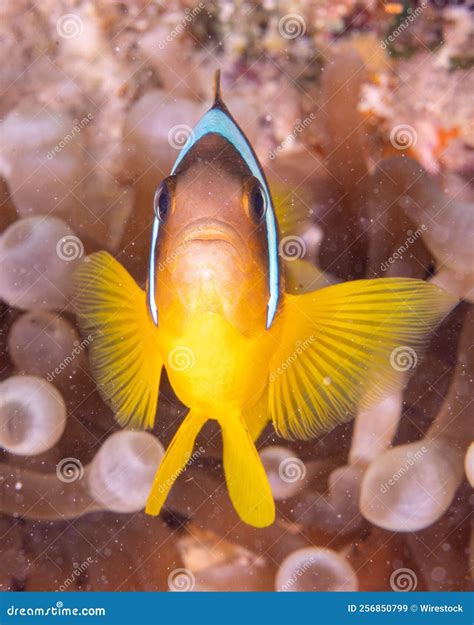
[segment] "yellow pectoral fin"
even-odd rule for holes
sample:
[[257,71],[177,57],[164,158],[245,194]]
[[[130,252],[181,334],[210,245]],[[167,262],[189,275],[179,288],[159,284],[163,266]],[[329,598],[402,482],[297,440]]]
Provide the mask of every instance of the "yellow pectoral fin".
[[101,393],[114,411],[116,418],[121,424],[136,427],[153,427],[156,412],[161,371],[163,364],[158,352],[157,331],[147,311],[145,295],[125,269],[108,252],[97,252],[86,258],[74,276],[77,313],[82,332],[91,337],[90,350],[91,367]]
[[271,182],[273,203],[280,233],[281,240],[288,236],[293,236],[297,232],[301,230],[302,225],[311,223],[311,216],[307,201],[302,201],[297,194],[291,193],[289,186],[275,180]]
[[285,277],[285,291],[293,295],[298,295],[317,290],[328,286],[334,283],[334,279],[324,273],[324,272],[307,260],[301,259],[291,259],[283,262],[283,266]]
[[178,429],[168,448],[164,457],[156,473],[146,506],[146,513],[158,516],[172,486],[186,466],[192,456],[195,440],[202,427],[208,418],[191,410],[186,417]]
[[236,414],[229,414],[218,420],[221,426],[223,439],[223,460],[227,486],[232,503],[238,514],[243,521],[255,527],[264,527],[272,524],[275,518],[275,507],[270,485],[259,455],[242,418]]
[[269,401],[271,418],[278,433],[285,438],[307,439],[318,435],[351,418],[358,406],[369,406],[387,394],[400,388],[419,359],[429,334],[458,301],[435,286],[419,280],[389,278],[348,282],[299,296],[285,295],[284,324],[281,342],[270,363]]

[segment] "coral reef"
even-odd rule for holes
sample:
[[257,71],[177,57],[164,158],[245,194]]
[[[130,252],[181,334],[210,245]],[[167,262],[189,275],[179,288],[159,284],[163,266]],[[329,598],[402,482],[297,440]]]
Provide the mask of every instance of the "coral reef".
[[[290,591],[335,590],[467,590],[472,582],[473,539],[472,516],[474,472],[473,355],[474,200],[472,30],[464,7],[437,8],[436,3],[391,3],[395,15],[383,3],[340,0],[336,2],[195,0],[109,2],[10,0],[0,7],[0,48],[6,61],[0,69],[0,442],[0,590],[220,590]],[[88,363],[89,337],[80,335],[74,312],[71,276],[87,254],[106,248],[144,285],[156,187],[172,166],[190,131],[210,102],[213,71],[220,67],[226,103],[254,145],[280,209],[288,290],[296,293],[362,277],[405,276],[433,280],[462,301],[433,334],[421,363],[406,353],[396,365],[415,370],[406,389],[355,415],[354,420],[313,441],[284,441],[267,425],[257,443],[276,499],[277,517],[273,526],[259,530],[241,523],[230,503],[222,475],[220,431],[209,422],[197,440],[200,453],[175,484],[160,518],[147,517],[143,510],[154,473],[185,412],[163,375],[157,422],[152,432],[121,431],[95,384]]]

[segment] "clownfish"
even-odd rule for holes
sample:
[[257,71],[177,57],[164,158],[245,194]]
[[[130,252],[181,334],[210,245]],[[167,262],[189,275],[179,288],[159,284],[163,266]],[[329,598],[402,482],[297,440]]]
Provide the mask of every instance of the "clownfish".
[[454,299],[436,286],[417,279],[389,278],[352,281],[297,295],[285,292],[284,262],[279,253],[279,231],[277,215],[265,174],[251,145],[222,100],[217,73],[213,105],[194,128],[180,152],[169,176],[159,184],[154,199],[154,211],[146,291],[141,289],[125,269],[105,250],[86,257],[75,275],[78,318],[84,332],[92,337],[90,353],[91,367],[101,393],[112,408],[120,425],[150,429],[154,424],[163,366],[178,398],[189,410],[176,432],[157,471],[146,506],[146,513],[158,515],[172,486],[192,456],[197,435],[209,419],[218,421],[223,441],[223,464],[229,496],[242,521],[261,528],[274,522],[275,508],[269,481],[254,443],[270,419],[278,435],[288,439],[310,439],[352,418],[356,409],[372,404],[406,383],[407,366],[398,366],[393,357],[400,348],[418,355],[430,333],[454,305]]

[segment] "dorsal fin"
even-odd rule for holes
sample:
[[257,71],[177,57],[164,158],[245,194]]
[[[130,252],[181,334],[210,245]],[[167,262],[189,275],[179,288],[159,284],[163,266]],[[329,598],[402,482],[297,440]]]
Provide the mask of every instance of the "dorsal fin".
[[221,92],[221,74],[220,69],[215,70],[214,79],[214,102],[213,106],[222,106],[223,102]]

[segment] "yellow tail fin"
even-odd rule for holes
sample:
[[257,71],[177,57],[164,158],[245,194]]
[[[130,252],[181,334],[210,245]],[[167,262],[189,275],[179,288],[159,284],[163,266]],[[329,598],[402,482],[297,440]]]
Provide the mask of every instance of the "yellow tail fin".
[[160,378],[163,363],[159,355],[157,341],[157,332],[147,312],[145,295],[125,269],[108,252],[98,252],[85,259],[74,276],[76,301],[79,323],[84,334],[91,336],[90,355],[91,367],[101,393],[114,410],[116,418],[121,424],[136,427],[152,427],[156,413]]
[[419,280],[393,278],[347,282],[298,296],[287,295],[285,300],[283,336],[270,364],[269,404],[271,417],[278,433],[285,438],[312,438],[351,418],[357,406],[368,406],[385,395],[401,387],[421,356],[423,348],[429,334],[456,303],[455,299],[435,286]]
[[237,414],[229,414],[219,420],[222,429],[223,441],[223,459],[225,475],[230,497],[235,509],[243,521],[256,527],[264,527],[272,524],[275,518],[275,507],[270,485],[259,455],[242,418]]
[[[237,512],[242,520],[256,527],[263,527],[273,523],[275,515],[274,502],[268,479],[255,446],[242,418],[237,414],[229,414],[219,420],[223,437],[223,462],[230,498]],[[193,450],[196,437],[208,418],[191,410],[177,431],[157,471],[147,503],[146,512],[152,515],[159,514],[172,486],[193,456]]]

